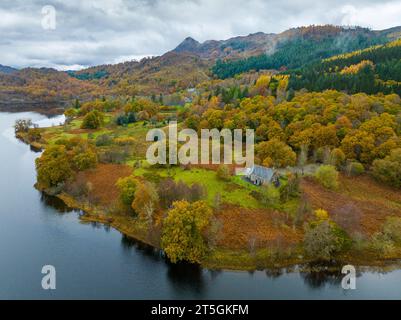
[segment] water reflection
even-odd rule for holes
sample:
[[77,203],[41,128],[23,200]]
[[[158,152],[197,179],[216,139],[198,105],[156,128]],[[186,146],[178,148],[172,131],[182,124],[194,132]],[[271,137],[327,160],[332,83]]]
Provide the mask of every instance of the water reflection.
[[[343,267],[347,263],[342,263],[338,261],[316,261],[302,266],[300,273],[301,276],[307,286],[312,289],[318,289],[322,288],[328,284],[334,286],[340,286],[342,280],[345,275],[341,272]],[[357,271],[356,276],[359,277],[363,274]]]
[[143,256],[149,258],[150,260],[159,262],[164,260],[164,257],[162,251],[158,249],[144,243],[140,241],[122,234],[121,241],[122,248],[126,251],[129,251],[134,250],[138,252]]
[[[177,292],[189,291],[192,293],[200,296],[205,290],[205,276],[208,275],[212,280],[216,280],[223,272],[218,270],[204,270],[199,265],[186,263],[173,264],[166,259],[162,251],[121,233],[121,246],[124,251],[130,252],[134,250],[151,261],[163,263],[167,266],[167,279]],[[273,280],[281,278],[287,274],[291,274],[298,271],[304,283],[308,288],[315,289],[321,289],[327,285],[336,286],[340,286],[343,275],[340,270],[344,264],[337,261],[317,261],[301,266],[297,266],[286,268],[276,268],[263,270],[267,278]],[[42,203],[53,208],[60,214],[70,213],[76,210],[65,205],[63,201],[56,197],[51,196],[41,193],[41,199]],[[102,229],[109,233],[112,226],[96,222],[89,222],[88,225],[95,229]],[[260,272],[252,271],[247,271],[248,274],[257,277]],[[362,276],[360,272],[356,276],[358,277]]]
[[75,210],[69,207],[60,199],[56,197],[48,195],[42,192],[41,193],[40,201],[46,206],[48,206],[54,208],[57,212],[62,214],[74,212]]
[[44,150],[42,148],[38,148],[31,145],[30,146],[30,150],[35,153],[40,153]]
[[278,269],[269,269],[265,270],[266,276],[271,279],[275,279],[281,277],[284,273],[284,269],[280,269],[276,268]]
[[190,292],[194,294],[198,297],[200,297],[204,294],[206,289],[205,280],[205,275],[203,271],[202,267],[196,264],[191,264],[182,262],[175,264],[168,262],[166,262],[168,265],[167,277],[174,289],[178,292]]

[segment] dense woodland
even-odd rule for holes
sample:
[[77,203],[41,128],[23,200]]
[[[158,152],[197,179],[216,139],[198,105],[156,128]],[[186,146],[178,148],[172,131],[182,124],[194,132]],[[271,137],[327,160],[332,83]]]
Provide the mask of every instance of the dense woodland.
[[311,91],[321,91],[327,89],[334,89],[351,93],[364,92],[370,94],[378,93],[380,92],[386,94],[394,93],[401,94],[401,41],[398,40],[385,45],[377,46],[359,51],[330,58],[314,64],[310,66],[306,66],[290,73],[290,88],[297,90],[305,88]]
[[327,27],[319,28],[306,29],[304,34],[295,38],[285,38],[279,41],[272,54],[263,54],[244,59],[223,61],[219,59],[212,69],[213,73],[222,79],[232,77],[238,74],[252,70],[267,70],[294,69],[328,57],[369,47],[373,45],[385,43],[389,40],[385,37],[376,35],[367,30],[357,30],[361,32],[353,30],[346,30],[336,27],[325,26]]

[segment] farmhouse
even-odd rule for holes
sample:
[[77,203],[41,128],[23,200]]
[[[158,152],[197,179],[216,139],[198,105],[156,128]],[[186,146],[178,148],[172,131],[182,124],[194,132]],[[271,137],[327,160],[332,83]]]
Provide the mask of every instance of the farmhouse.
[[256,185],[260,185],[272,183],[277,184],[279,180],[278,179],[278,175],[277,171],[271,168],[269,168],[257,165],[255,165],[251,167],[246,169],[245,175],[252,183]]

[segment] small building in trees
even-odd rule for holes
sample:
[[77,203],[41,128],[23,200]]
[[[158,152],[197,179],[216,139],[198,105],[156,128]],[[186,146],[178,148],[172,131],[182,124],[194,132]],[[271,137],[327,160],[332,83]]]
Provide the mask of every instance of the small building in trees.
[[275,169],[257,165],[253,165],[252,167],[246,169],[245,174],[245,175],[253,184],[258,185],[263,185],[272,183],[273,184],[277,186],[279,185],[279,175],[277,171]]

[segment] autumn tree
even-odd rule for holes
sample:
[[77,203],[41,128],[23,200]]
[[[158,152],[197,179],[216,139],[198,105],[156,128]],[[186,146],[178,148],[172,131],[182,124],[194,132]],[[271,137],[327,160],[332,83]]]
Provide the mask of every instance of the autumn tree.
[[397,188],[401,188],[401,148],[397,148],[399,149],[392,150],[390,155],[383,159],[375,160],[372,167],[373,176],[380,181],[381,181]]
[[337,189],[338,187],[338,173],[335,168],[334,166],[328,165],[323,165],[318,168],[318,169],[315,174],[315,176],[318,182],[326,188],[331,189]]
[[40,158],[36,159],[37,180],[40,187],[47,188],[53,187],[67,180],[71,176],[72,172],[67,154],[66,147],[62,145],[54,145],[48,147],[43,153]]
[[64,112],[64,116],[65,115],[67,121],[71,121],[75,116],[76,118],[77,112],[78,111],[74,108],[70,108],[68,109]]
[[331,226],[328,220],[324,220],[312,226],[310,225],[307,226],[305,232],[304,244],[305,250],[308,255],[312,257],[323,259],[330,259],[334,252],[338,251],[338,247],[337,245],[335,236]]
[[300,179],[297,174],[289,173],[287,175],[287,181],[281,185],[279,189],[280,193],[280,199],[284,202],[288,201],[290,198],[294,197],[294,198],[298,196],[299,195]]
[[96,167],[98,160],[96,152],[91,148],[87,148],[87,149],[80,152],[77,152],[75,156],[72,159],[73,166],[76,170],[81,171],[87,170]]
[[31,119],[19,119],[15,121],[15,123],[14,127],[15,133],[28,132],[28,131],[32,126],[33,128],[33,124]]
[[344,153],[341,149],[337,148],[331,150],[329,163],[330,164],[338,168],[340,168],[344,163],[346,158]]
[[161,241],[162,247],[171,261],[175,263],[179,261],[188,261],[194,263],[199,263],[207,251],[207,247],[205,239],[203,235],[205,230],[209,225],[212,214],[212,210],[205,202],[201,201],[190,203],[186,201],[178,201],[173,204],[173,208],[169,210],[166,218],[163,224],[163,232]]
[[300,149],[300,153],[299,153],[297,161],[297,165],[301,168],[302,172],[302,176],[304,173],[304,168],[307,163],[308,159],[308,146],[306,145],[302,145]]
[[251,89],[251,93],[254,95],[263,95],[261,96],[267,95],[268,89],[269,89],[269,85],[271,80],[271,76],[267,75],[261,75],[257,80],[255,84]]
[[339,144],[339,140],[337,136],[336,127],[333,125],[329,126],[320,126],[317,130],[313,132],[313,147],[316,149],[327,146],[331,147],[335,147]]
[[319,209],[315,211],[315,219],[307,224],[305,227],[304,246],[306,252],[308,256],[319,259],[328,260],[336,253],[347,247],[350,243],[349,238],[344,231],[337,226],[334,222],[330,220],[329,215],[326,210]]
[[118,180],[116,184],[120,192],[120,199],[122,203],[126,206],[131,206],[135,198],[135,194],[137,187],[138,183],[135,177],[131,176],[126,177],[118,179]]
[[287,145],[283,142],[276,139],[271,140],[266,142],[259,143],[256,147],[256,151],[258,156],[261,160],[264,166],[280,168],[290,166],[294,166],[296,162],[296,155],[294,151]]
[[350,161],[346,166],[346,172],[348,176],[358,176],[364,173],[365,171],[365,170],[364,166],[360,163],[356,161]]
[[159,108],[158,104],[151,100],[143,98],[139,98],[132,101],[128,103],[124,106],[124,110],[127,115],[130,113],[138,113],[138,117],[141,118],[146,118],[144,117],[148,118],[143,120],[148,120],[154,116],[159,112]]
[[349,133],[343,140],[341,144],[341,148],[345,155],[347,159],[354,159],[359,161],[363,163],[370,163],[374,157],[375,139],[373,135],[364,131],[359,130]]
[[156,189],[153,183],[145,182],[138,185],[135,192],[135,197],[132,203],[132,207],[135,212],[139,214],[140,218],[149,222],[150,222],[157,207],[159,201],[159,197]]
[[97,110],[94,110],[90,112],[84,117],[81,127],[81,128],[86,129],[96,129],[102,126],[104,122],[104,117],[102,113]]

